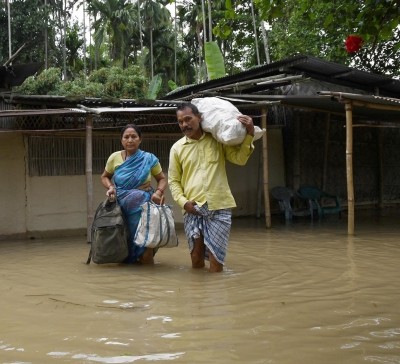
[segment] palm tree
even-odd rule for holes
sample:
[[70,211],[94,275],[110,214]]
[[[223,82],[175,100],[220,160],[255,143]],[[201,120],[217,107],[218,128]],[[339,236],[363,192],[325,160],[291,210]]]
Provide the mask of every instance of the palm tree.
[[166,26],[170,24],[170,14],[168,10],[157,2],[153,0],[148,0],[143,4],[144,21],[146,34],[149,37],[144,39],[148,41],[150,53],[150,57],[151,77],[155,76],[154,75],[154,62],[153,55],[154,51],[153,42],[153,33],[156,28],[159,29],[165,28]]
[[202,4],[199,0],[195,1],[187,1],[177,7],[177,14],[182,31],[187,29],[187,33],[182,33],[182,38],[185,50],[189,53],[191,63],[197,65],[197,82],[200,82],[204,78],[202,77],[203,71],[203,56],[202,51],[204,43],[202,33],[205,28],[205,20]]
[[136,26],[137,12],[133,5],[127,0],[107,0],[106,2],[99,0],[88,0],[88,10],[96,19],[93,24],[95,31],[94,39],[97,48],[103,43],[108,41],[110,57],[116,63],[126,67],[128,63],[128,57],[132,50],[132,41],[136,38],[134,37]]

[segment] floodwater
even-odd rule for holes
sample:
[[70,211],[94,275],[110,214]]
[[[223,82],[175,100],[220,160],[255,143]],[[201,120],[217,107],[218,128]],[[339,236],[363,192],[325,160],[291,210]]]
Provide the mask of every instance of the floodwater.
[[84,265],[89,250],[85,237],[0,242],[1,303],[0,330],[0,363],[142,363],[146,362],[171,363],[272,363],[280,364],[308,363],[400,363],[400,215],[389,211],[384,215],[367,215],[356,221],[356,236],[347,237],[347,219],[330,216],[327,220],[311,224],[305,219],[288,224],[277,218],[272,229],[265,229],[263,220],[239,218],[234,220],[225,270],[220,274],[211,274],[203,270],[192,270],[185,240],[180,230],[180,247],[158,251],[155,266]]

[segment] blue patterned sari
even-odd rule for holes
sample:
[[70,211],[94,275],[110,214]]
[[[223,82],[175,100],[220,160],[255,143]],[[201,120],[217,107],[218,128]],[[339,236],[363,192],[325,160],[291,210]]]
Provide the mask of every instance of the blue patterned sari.
[[126,262],[131,263],[136,262],[144,252],[146,248],[137,246],[134,242],[134,237],[137,229],[141,214],[141,210],[140,206],[144,203],[150,200],[153,190],[145,191],[137,188],[145,183],[151,170],[159,161],[157,157],[151,153],[145,152],[139,149],[137,152],[125,160],[115,171],[113,178],[117,193],[117,200],[123,212],[129,227],[130,236],[129,239],[129,256]]

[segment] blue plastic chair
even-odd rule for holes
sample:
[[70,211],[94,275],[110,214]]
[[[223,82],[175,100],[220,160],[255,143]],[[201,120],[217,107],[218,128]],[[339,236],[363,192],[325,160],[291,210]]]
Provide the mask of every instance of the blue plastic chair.
[[321,218],[328,214],[338,214],[340,219],[342,210],[338,196],[330,194],[314,186],[303,186],[298,189],[298,194],[301,198],[309,200],[309,202],[311,213],[313,216],[313,211],[317,211],[319,218]]

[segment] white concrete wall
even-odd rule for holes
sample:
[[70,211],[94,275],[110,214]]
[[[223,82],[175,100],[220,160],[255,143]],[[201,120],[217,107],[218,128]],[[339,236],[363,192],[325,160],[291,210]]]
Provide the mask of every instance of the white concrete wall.
[[[87,216],[86,181],[85,176],[56,176],[52,177],[34,177],[28,178],[27,220],[27,231],[65,230],[86,228]],[[93,176],[94,204],[96,208],[104,196],[100,196],[105,192],[100,183],[100,176]]]
[[20,234],[25,232],[26,217],[25,212],[26,191],[25,182],[25,149],[23,143],[23,139],[20,133],[7,133],[0,133],[0,169],[1,173],[0,182],[0,235]]
[[[0,167],[3,175],[0,181],[1,200],[0,217],[0,237],[12,235],[30,237],[36,237],[46,235],[58,235],[79,234],[86,235],[87,221],[86,176],[29,177],[25,170],[25,149],[22,135],[17,133],[5,133],[0,135]],[[255,141],[256,149],[246,166],[240,167],[228,163],[227,169],[230,185],[238,207],[233,210],[233,216],[255,215],[258,210],[265,211],[260,193],[262,189],[262,141]],[[279,184],[284,184],[282,136],[279,129],[272,129],[268,134],[270,188]],[[93,175],[93,204],[94,210],[105,198],[105,190],[100,181],[100,175]],[[168,189],[166,195],[166,203],[173,205],[174,215],[177,223],[182,223],[182,213],[180,208],[174,204]]]

